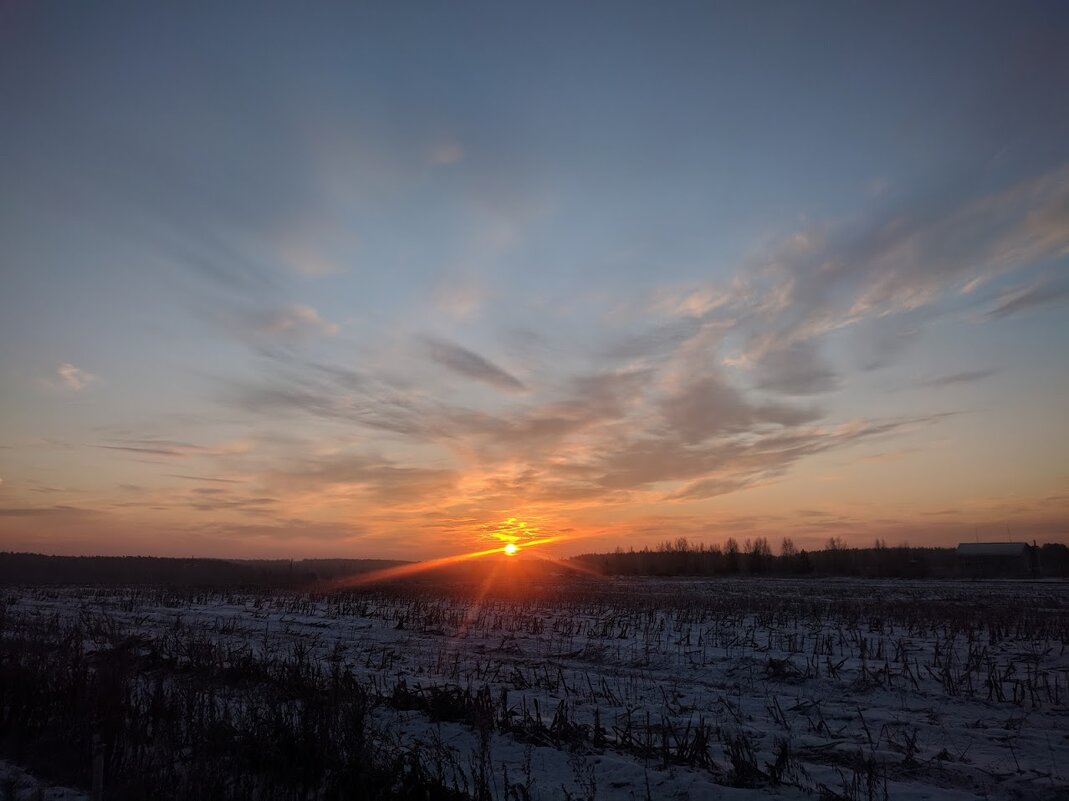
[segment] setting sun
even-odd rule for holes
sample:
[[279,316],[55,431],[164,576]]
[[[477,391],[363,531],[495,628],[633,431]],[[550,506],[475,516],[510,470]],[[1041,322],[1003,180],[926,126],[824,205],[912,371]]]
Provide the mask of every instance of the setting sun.
[[518,551],[518,546],[514,543],[509,543],[504,546],[503,550],[505,554],[511,556],[515,555]]

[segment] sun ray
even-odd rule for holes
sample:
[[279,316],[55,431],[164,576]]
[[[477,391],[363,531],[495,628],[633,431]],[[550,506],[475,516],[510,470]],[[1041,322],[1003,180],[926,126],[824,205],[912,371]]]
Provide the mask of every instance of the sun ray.
[[351,587],[409,577],[424,572],[495,554],[504,554],[504,546],[418,562],[370,572],[339,580],[336,584],[343,587]]

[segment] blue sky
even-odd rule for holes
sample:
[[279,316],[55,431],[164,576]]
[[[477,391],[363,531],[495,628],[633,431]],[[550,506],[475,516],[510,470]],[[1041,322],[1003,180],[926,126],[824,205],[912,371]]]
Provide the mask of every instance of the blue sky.
[[763,535],[817,546],[829,537],[941,544],[975,536],[1069,538],[1066,313],[1069,279],[1069,15],[1060,3],[582,5],[228,4],[226,8],[10,3],[0,13],[0,271],[0,547],[33,551],[271,556],[445,554],[493,539],[511,519],[525,521],[532,536],[565,536],[563,552],[645,544],[680,535],[709,542]]

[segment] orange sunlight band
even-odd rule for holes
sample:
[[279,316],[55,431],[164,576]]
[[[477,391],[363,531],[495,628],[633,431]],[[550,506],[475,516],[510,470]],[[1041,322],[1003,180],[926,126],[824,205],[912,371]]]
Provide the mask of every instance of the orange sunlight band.
[[347,586],[354,586],[405,577],[425,571],[447,566],[461,562],[494,554],[504,553],[504,547],[496,548],[456,555],[384,569],[345,579],[338,583]]

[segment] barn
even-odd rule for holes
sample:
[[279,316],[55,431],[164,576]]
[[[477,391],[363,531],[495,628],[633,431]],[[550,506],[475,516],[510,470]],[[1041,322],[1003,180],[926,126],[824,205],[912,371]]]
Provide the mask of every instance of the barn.
[[960,576],[972,578],[1026,578],[1038,576],[1039,572],[1038,559],[1038,549],[1021,542],[987,542],[985,543],[960,543],[956,551],[957,568]]

